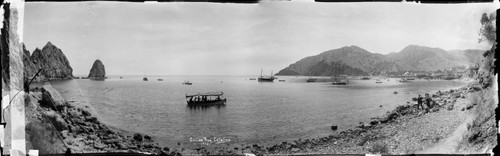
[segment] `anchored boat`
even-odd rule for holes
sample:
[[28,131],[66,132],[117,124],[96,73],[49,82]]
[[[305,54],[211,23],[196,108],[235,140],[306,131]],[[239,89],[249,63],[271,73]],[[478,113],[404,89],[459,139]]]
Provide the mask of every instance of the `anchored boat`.
[[190,95],[186,94],[186,98],[188,106],[204,106],[221,105],[225,105],[226,101],[226,98],[222,98],[223,94],[223,92],[207,92],[209,93],[204,93],[192,94]]
[[183,83],[181,84],[188,85],[192,85],[192,82],[186,81]]
[[262,68],[261,71],[261,75],[258,79],[258,82],[272,82],[275,80],[273,79],[277,79],[273,76],[273,74],[271,71],[271,76],[263,76],[262,73]]
[[363,80],[370,80],[370,77],[366,76],[364,76],[360,79]]
[[349,80],[347,79],[347,75],[340,75],[338,76],[332,76],[332,84],[335,85],[345,85],[349,83]]
[[305,81],[307,82],[316,82],[318,80],[314,78],[310,78]]
[[409,80],[405,78],[402,78],[398,81],[403,83],[410,82]]

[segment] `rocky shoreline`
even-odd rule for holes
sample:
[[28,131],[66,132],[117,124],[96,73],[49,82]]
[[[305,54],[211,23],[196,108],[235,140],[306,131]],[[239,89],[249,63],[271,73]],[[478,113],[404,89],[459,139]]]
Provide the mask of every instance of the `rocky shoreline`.
[[[112,152],[126,152],[152,154],[161,155],[159,154],[178,155],[178,151],[172,150],[168,147],[162,147],[155,143],[154,138],[150,136],[138,133],[131,134],[108,126],[98,121],[96,117],[90,113],[88,106],[80,106],[68,101],[64,100],[59,92],[47,82],[43,87],[31,89],[29,94],[26,94],[26,131],[33,135],[26,137],[28,144],[27,149],[39,149],[41,154],[65,153],[69,150],[73,153],[89,153]],[[43,145],[49,143],[49,147]]]

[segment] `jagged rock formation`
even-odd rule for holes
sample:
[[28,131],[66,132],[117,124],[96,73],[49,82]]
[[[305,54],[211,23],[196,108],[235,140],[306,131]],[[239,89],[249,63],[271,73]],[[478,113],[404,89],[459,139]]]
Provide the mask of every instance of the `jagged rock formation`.
[[327,51],[315,56],[310,56],[300,60],[277,73],[277,75],[301,75],[326,76],[342,74],[353,75],[361,75],[376,74],[392,72],[417,71],[431,71],[442,70],[456,66],[467,66],[480,63],[482,50],[457,50],[448,52],[439,48],[432,48],[414,45],[410,45],[397,53],[395,52],[384,55],[371,53],[359,47],[355,46],[344,47],[337,49]]
[[88,77],[94,79],[104,79],[106,74],[105,72],[105,68],[101,60],[97,59],[93,64],[93,65],[89,73]]
[[[36,72],[40,69],[42,70],[33,82],[38,82],[51,80],[58,79],[70,79],[73,77],[72,72],[73,70],[68,61],[66,57],[61,50],[54,45],[49,41],[41,50],[37,48],[34,50],[30,57],[30,59],[33,64],[32,68],[28,66],[25,72],[26,73],[25,77],[32,78]],[[29,55],[29,52],[25,53],[27,55]],[[30,60],[25,60],[28,61]]]
[[25,79],[31,79],[37,71],[35,70],[35,66],[33,62],[32,62],[30,57],[30,53],[26,48],[24,44],[23,45],[23,57],[24,71],[24,75]]

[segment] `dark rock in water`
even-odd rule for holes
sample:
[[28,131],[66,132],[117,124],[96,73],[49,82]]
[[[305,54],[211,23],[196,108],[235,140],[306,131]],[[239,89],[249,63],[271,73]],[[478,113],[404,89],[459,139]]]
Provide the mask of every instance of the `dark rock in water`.
[[65,100],[59,92],[48,83],[47,83],[43,86],[42,91],[42,99],[40,105],[46,107],[52,108],[56,110],[60,110],[67,105]]
[[[68,61],[66,57],[61,50],[54,45],[49,41],[41,50],[37,48],[32,53],[30,58],[34,65],[34,70],[36,71],[41,68],[42,70],[35,80],[35,82],[45,81],[49,80],[58,79],[70,79],[74,76],[72,74],[73,70]],[[28,75],[29,78],[34,75]]]
[[82,112],[82,115],[87,116],[91,116],[91,113],[90,112],[86,110],[82,110],[81,114]]
[[151,137],[148,135],[144,135],[144,139],[147,140],[151,140]]
[[134,140],[139,141],[139,142],[143,140],[143,136],[141,134],[137,133],[135,133],[133,137]]
[[106,74],[105,72],[105,68],[101,60],[97,59],[98,60],[95,60],[91,69],[89,73],[88,77],[92,79],[104,79]]
[[334,131],[338,129],[338,126],[331,126],[331,129]]

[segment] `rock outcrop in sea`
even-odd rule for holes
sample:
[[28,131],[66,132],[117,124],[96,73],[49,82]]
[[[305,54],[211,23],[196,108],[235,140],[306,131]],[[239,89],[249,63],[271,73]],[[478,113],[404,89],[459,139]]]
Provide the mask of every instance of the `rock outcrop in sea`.
[[[48,42],[42,49],[36,48],[30,56],[30,60],[26,59],[23,61],[28,61],[24,63],[30,65],[29,61],[33,63],[33,67],[27,66],[25,73],[25,77],[32,78],[36,73],[39,69],[43,69],[35,79],[34,82],[39,82],[58,79],[70,79],[74,76],[72,75],[73,70],[68,60],[62,51],[62,50],[57,47],[50,42]],[[25,53],[25,57],[30,54],[26,49]]]
[[93,65],[89,73],[88,78],[95,79],[104,79],[106,74],[104,65],[103,64],[101,60],[97,59],[93,64]]

